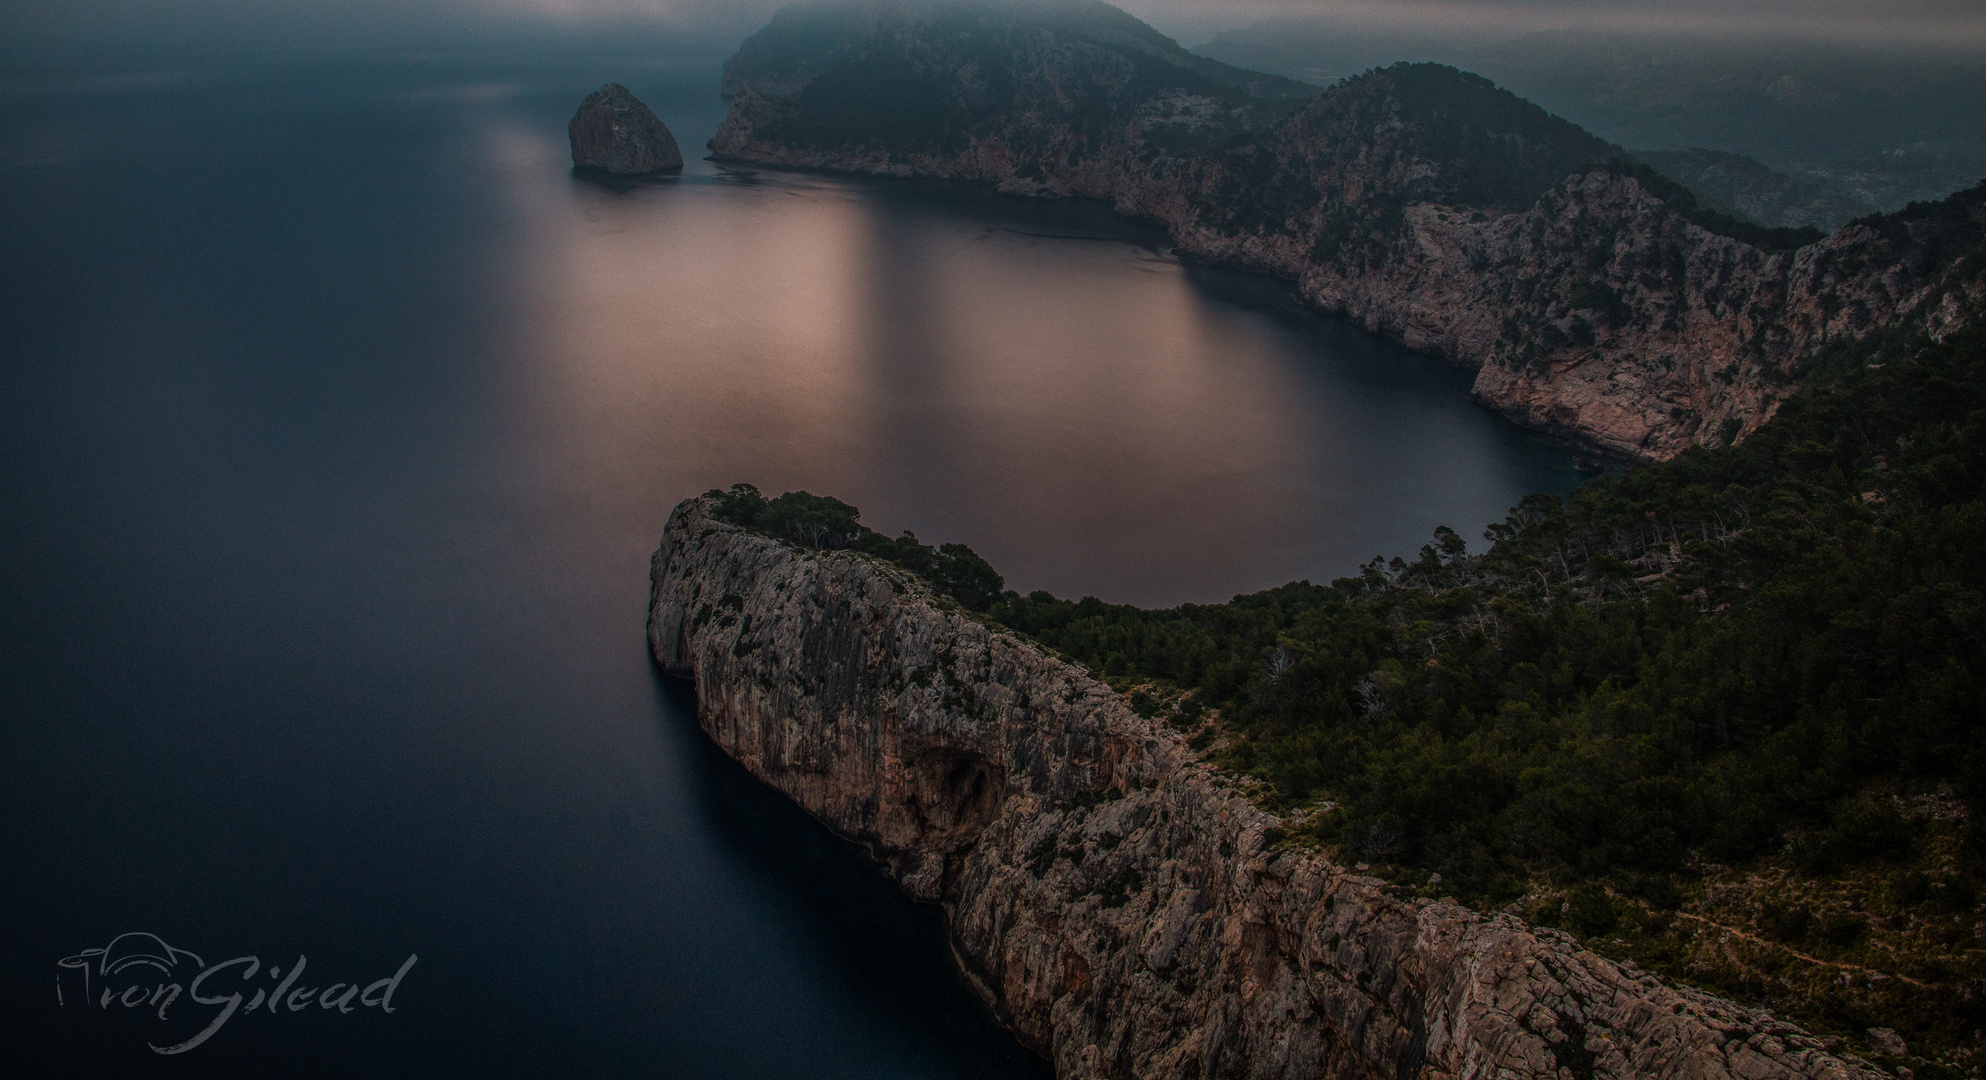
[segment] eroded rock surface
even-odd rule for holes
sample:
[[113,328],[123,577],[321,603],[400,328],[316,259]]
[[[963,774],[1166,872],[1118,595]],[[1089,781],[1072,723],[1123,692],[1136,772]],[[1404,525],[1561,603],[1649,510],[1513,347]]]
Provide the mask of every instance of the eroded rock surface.
[[673,135],[651,109],[618,83],[609,83],[584,98],[568,126],[573,163],[579,168],[597,170],[616,175],[636,175],[680,171],[684,161]]
[[971,619],[903,570],[851,553],[805,551],[716,520],[702,499],[677,507],[653,561],[648,639],[655,659],[669,672],[696,680],[700,725],[726,751],[838,832],[868,847],[911,895],[944,906],[956,958],[1003,1023],[1069,1078],[1358,1078],[1362,1080],[1589,1080],[1594,1077],[1872,1080],[1881,1074],[1764,1013],[1662,984],[1504,914],[1488,918],[1450,903],[1408,899],[1313,852],[1273,849],[1264,834],[1279,823],[1233,792],[1168,730],[1136,715],[1106,686],[1012,634]]

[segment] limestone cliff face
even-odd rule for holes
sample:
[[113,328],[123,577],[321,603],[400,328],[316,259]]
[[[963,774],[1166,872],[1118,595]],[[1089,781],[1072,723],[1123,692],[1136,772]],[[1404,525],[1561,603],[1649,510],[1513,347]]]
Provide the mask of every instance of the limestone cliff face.
[[[1574,174],[1518,213],[1418,200],[1401,207],[1391,234],[1368,235],[1363,249],[1330,245],[1325,237],[1348,232],[1328,196],[1309,217],[1276,230],[1237,234],[1199,215],[1175,232],[1187,252],[1285,274],[1313,304],[1358,318],[1369,328],[1476,369],[1475,396],[1520,422],[1570,435],[1622,455],[1665,458],[1693,445],[1723,445],[1745,437],[1768,419],[1810,362],[1830,344],[1908,324],[1939,336],[1979,321],[1986,282],[1979,238],[1986,221],[1986,188],[1960,194],[1925,218],[1858,223],[1795,251],[1769,252],[1692,224],[1635,177],[1604,169]],[[1970,246],[1971,258],[1937,255]]]
[[852,10],[831,53],[777,52],[764,43],[741,50],[734,105],[710,147],[718,159],[879,174],[982,180],[1012,194],[1107,198],[1122,212],[1164,222],[1184,255],[1288,276],[1307,301],[1479,371],[1475,395],[1522,422],[1557,430],[1623,455],[1665,458],[1691,445],[1731,443],[1765,422],[1810,361],[1830,344],[1905,323],[1939,333],[1977,320],[1986,283],[1986,188],[1958,195],[1952,205],[1858,223],[1798,251],[1769,251],[1694,224],[1688,192],[1633,166],[1608,163],[1623,152],[1474,76],[1431,65],[1396,65],[1316,94],[1249,80],[1239,69],[1195,70],[1152,43],[1039,14],[1064,5],[867,4],[811,8],[817,20]]
[[956,957],[980,994],[1019,1038],[1051,1058],[1060,1077],[1454,1078],[1568,1080],[1634,1076],[1871,1079],[1880,1074],[1765,1014],[1664,985],[1507,916],[1484,917],[1451,904],[1407,899],[1312,852],[1271,847],[1265,834],[1279,824],[1233,791],[1168,731],[1137,716],[1107,687],[1018,637],[968,618],[904,571],[855,554],[805,551],[716,520],[701,499],[677,507],[654,559],[648,637],[657,663],[696,682],[700,724],[722,748],[831,827],[868,848],[912,895],[944,906]]

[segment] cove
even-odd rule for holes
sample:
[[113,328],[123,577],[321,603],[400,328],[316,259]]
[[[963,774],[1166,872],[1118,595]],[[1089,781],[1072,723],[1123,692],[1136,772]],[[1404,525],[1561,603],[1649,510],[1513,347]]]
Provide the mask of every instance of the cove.
[[[1439,523],[1472,537],[1528,491],[1571,488],[1573,454],[1468,404],[1468,375],[1296,306],[1278,283],[1178,262],[1154,231],[1087,204],[1018,202],[966,190],[720,169],[694,158],[676,181],[607,188],[570,175],[563,126],[578,95],[609,77],[629,83],[693,150],[722,117],[714,58],[511,51],[438,55],[160,56],[127,68],[9,72],[0,119],[0,300],[9,330],[0,347],[0,716],[9,750],[0,760],[1,1003],[18,1022],[9,1058],[36,1074],[939,1077],[1043,1076],[958,983],[936,911],[911,905],[864,859],[717,753],[694,728],[692,700],[657,676],[642,646],[647,560],[677,499],[739,480],[848,498],[876,528],[971,544],[1022,589],[1164,605],[1349,573],[1372,555],[1411,554]],[[328,972],[390,972],[418,953],[386,1012],[321,1010],[231,1021],[223,1035],[172,1059],[148,1050],[144,1016],[63,1006],[53,986],[61,959],[136,931],[210,958],[305,956]]]

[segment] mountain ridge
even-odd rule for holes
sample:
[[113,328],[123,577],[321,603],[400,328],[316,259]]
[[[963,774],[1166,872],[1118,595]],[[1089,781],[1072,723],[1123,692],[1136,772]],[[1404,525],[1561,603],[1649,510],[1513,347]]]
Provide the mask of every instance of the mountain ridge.
[[[1032,19],[1033,5],[919,4],[945,18],[877,23],[849,56],[788,94],[762,93],[746,80],[711,145],[714,160],[987,182],[1012,195],[1106,198],[1121,212],[1165,224],[1180,255],[1291,278],[1304,301],[1477,371],[1474,397],[1516,420],[1628,457],[1667,458],[1692,445],[1725,445],[1756,431],[1820,358],[1892,338],[1943,335],[1976,321],[1986,301],[1986,187],[1958,194],[1933,209],[1858,221],[1825,238],[1748,226],[1700,207],[1684,188],[1627,159],[1625,152],[1478,77],[1439,65],[1397,65],[1336,84],[1297,106]],[[900,10],[872,2],[805,9],[812,15]]]
[[1194,53],[1133,16],[1099,0],[853,0],[829,2],[791,4],[778,10],[764,28],[747,38],[724,66],[720,91],[727,100],[748,92],[777,96],[794,93],[814,79],[855,56],[877,35],[910,31],[954,30],[1004,23],[1034,24],[1104,46],[1129,50],[1206,77],[1217,84],[1257,97],[1300,99],[1314,89],[1297,79],[1239,67]]

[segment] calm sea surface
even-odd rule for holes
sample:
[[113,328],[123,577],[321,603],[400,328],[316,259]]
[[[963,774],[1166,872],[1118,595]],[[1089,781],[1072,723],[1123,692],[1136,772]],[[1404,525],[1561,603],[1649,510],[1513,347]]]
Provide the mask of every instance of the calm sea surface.
[[[1513,429],[1466,401],[1467,375],[1295,306],[1279,283],[1180,263],[1157,233],[1087,205],[1032,204],[947,188],[690,166],[681,178],[607,188],[570,175],[563,124],[582,93],[616,76],[656,107],[694,159],[721,116],[714,62],[570,56],[506,59],[442,54],[150,64],[108,73],[0,75],[0,1030],[0,1060],[45,1075],[327,1076],[1022,1077],[1046,1072],[998,1031],[954,976],[936,912],[910,905],[862,859],[714,752],[695,730],[691,697],[654,675],[642,639],[648,556],[676,500],[733,481],[838,495],[878,528],[975,546],[1018,588],[1152,604],[1213,600],[1417,549],[1442,522],[1472,537],[1528,491],[1573,486],[1572,451]],[[291,991],[373,982],[417,955],[384,1011],[323,1008],[324,995],[239,1013],[185,1055],[156,1055],[224,1010],[192,999],[99,1000],[253,954],[205,984],[210,1002],[295,977]]]

